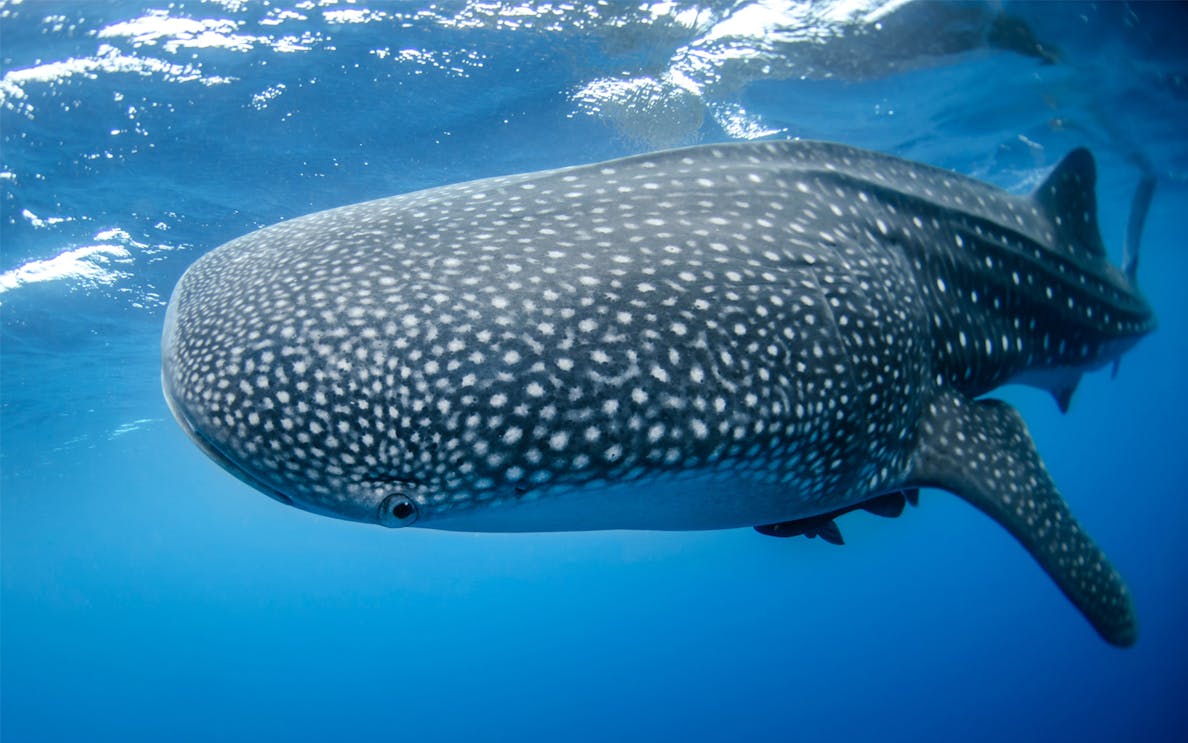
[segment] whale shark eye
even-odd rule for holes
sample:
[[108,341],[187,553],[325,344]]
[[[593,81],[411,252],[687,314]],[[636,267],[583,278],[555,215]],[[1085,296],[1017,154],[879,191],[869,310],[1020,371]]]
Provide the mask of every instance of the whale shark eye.
[[407,526],[415,522],[418,514],[415,502],[406,495],[398,493],[387,496],[380,505],[378,515],[379,524],[393,528]]

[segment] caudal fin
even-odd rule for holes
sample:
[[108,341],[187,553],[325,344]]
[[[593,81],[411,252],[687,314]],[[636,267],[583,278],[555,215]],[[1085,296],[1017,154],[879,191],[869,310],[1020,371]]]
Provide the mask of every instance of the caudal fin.
[[955,392],[945,392],[931,403],[929,414],[922,423],[920,442],[913,461],[913,479],[917,484],[942,488],[963,498],[1006,528],[1029,552],[1105,640],[1117,646],[1130,646],[1136,641],[1137,627],[1130,597],[1120,575],[1072,515],[1045,468],[1018,412],[998,400],[971,401]]
[[1132,158],[1141,171],[1142,176],[1132,199],[1123,254],[1123,269],[1131,283],[1136,285],[1136,279],[1142,235],[1147,215],[1157,182],[1154,168],[1145,156],[1136,152]]

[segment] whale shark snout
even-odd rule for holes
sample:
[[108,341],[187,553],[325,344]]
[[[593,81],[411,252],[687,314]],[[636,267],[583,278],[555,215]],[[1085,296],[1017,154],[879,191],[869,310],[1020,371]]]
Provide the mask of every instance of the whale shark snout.
[[215,446],[195,426],[189,414],[179,406],[172,392],[167,377],[163,376],[163,391],[168,406],[175,419],[186,434],[199,448],[206,455],[226,471],[250,486],[287,505],[294,505],[293,499],[261,479],[245,470],[240,464],[226,455]]
[[[325,498],[321,489],[300,487],[316,469],[301,469],[300,464],[290,458],[281,466],[261,466],[264,452],[278,448],[273,437],[281,431],[291,431],[295,427],[284,419],[264,420],[259,412],[243,413],[242,395],[247,385],[240,377],[253,364],[215,363],[203,378],[204,394],[191,394],[197,382],[177,369],[177,359],[196,352],[195,347],[206,345],[192,333],[193,323],[178,320],[178,313],[204,308],[203,303],[190,300],[184,275],[168,305],[163,333],[162,390],[168,407],[181,428],[203,453],[234,477],[281,503],[319,514],[347,520],[394,525],[391,512],[380,508],[386,495],[382,487],[361,488],[362,480],[340,489],[335,497]],[[233,319],[234,328],[220,328],[216,334],[230,341],[241,329]],[[218,354],[231,350],[230,357],[242,356],[232,344],[219,346]],[[300,439],[310,441],[310,433],[302,433]],[[414,519],[401,519],[409,524]]]

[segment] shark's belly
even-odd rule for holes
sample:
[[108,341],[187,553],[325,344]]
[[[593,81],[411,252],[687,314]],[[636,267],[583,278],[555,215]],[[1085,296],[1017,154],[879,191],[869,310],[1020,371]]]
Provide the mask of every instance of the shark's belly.
[[540,490],[514,498],[502,499],[474,508],[459,509],[454,515],[425,524],[429,528],[456,531],[495,532],[533,532],[620,529],[655,530],[704,530],[744,527],[793,519],[822,512],[822,506],[814,500],[807,500],[796,482],[775,482],[749,476],[721,467],[696,471],[661,473],[630,481],[597,481],[582,486]]

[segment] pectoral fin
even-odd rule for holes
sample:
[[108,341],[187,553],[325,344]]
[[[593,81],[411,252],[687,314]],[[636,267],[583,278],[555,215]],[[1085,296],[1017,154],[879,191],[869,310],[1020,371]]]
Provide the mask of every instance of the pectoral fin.
[[1106,641],[1117,646],[1130,646],[1136,639],[1136,623],[1131,601],[1122,579],[1099,548],[1079,526],[1050,478],[1017,411],[998,400],[971,401],[952,391],[934,399],[921,426],[920,441],[913,460],[913,481],[924,486],[933,486],[953,492],[996,520],[1021,542]]

